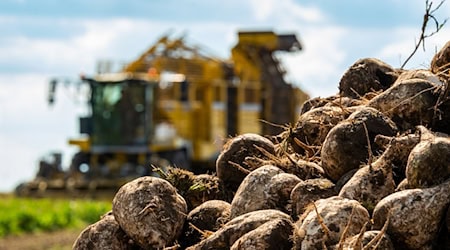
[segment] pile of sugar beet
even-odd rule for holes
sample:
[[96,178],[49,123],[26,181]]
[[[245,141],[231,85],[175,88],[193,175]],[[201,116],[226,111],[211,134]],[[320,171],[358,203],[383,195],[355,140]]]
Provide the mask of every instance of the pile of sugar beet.
[[112,210],[82,232],[74,244],[75,249],[450,249],[450,111],[450,41],[432,59],[430,69],[398,70],[375,58],[358,59],[341,77],[338,94],[325,98],[313,98],[304,103],[296,123],[286,127],[284,132],[270,138],[256,134],[243,134],[227,140],[216,162],[216,172],[209,174],[197,174],[174,167],[158,170],[158,175],[141,177],[122,186],[113,199]]

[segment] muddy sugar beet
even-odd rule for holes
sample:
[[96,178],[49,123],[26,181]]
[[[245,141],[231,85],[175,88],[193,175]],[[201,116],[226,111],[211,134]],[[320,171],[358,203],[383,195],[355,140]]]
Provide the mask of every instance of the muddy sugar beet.
[[162,179],[154,177],[141,177],[122,186],[115,196],[113,202],[113,213],[115,218],[122,229],[137,243],[144,248],[162,248],[170,245],[174,243],[181,232],[187,213],[187,206],[183,197],[179,195],[174,187],[168,182]]
[[450,106],[449,85],[450,41],[432,59],[430,68],[409,70],[397,69],[375,58],[363,58],[351,65],[337,82],[339,92],[329,97],[316,97],[306,101],[299,112],[297,121],[280,134],[271,136],[249,133],[239,135],[226,141],[219,155],[214,172],[198,175],[186,170],[167,167],[159,177],[141,177],[123,185],[114,198],[112,211],[82,231],[73,246],[74,249],[321,249],[450,249],[450,137]]

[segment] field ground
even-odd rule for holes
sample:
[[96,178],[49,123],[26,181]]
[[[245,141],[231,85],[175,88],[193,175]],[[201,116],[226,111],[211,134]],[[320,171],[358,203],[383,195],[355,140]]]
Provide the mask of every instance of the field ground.
[[44,232],[29,234],[25,234],[17,236],[7,236],[3,238],[0,238],[0,250],[21,250],[25,249],[30,250],[68,250],[72,249],[72,246],[78,236],[83,229],[83,228],[79,229],[69,229],[52,232]]

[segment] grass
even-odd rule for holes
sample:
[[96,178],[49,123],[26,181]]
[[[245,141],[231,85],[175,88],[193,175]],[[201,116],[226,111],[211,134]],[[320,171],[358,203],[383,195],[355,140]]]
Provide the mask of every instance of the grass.
[[111,210],[111,202],[104,201],[86,200],[43,199],[25,198],[19,198],[11,196],[3,196],[0,200],[0,238],[9,235],[16,235],[33,232],[52,231],[71,228],[80,228],[98,221],[101,215]]

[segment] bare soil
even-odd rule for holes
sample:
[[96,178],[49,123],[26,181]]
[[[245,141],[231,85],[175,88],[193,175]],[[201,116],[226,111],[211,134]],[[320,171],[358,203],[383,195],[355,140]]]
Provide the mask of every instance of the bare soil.
[[68,229],[59,231],[51,232],[42,232],[30,234],[26,234],[18,236],[8,236],[0,239],[0,250],[20,250],[24,249],[31,250],[67,250],[72,249],[72,245],[82,230],[83,229]]

